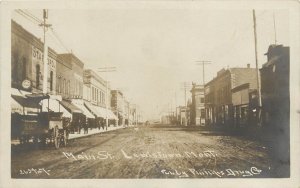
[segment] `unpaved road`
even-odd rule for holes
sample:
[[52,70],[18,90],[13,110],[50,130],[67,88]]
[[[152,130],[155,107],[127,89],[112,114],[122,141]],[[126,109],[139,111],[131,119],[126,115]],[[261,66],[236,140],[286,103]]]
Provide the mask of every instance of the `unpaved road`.
[[115,131],[99,134],[70,141],[69,145],[65,148],[55,149],[51,147],[44,149],[28,149],[21,148],[13,149],[12,156],[12,178],[74,178],[78,179],[85,178],[247,178],[272,177],[272,169],[271,160],[268,154],[268,148],[262,144],[252,140],[248,140],[243,138],[202,131],[194,128],[188,128],[172,126],[167,126],[153,125],[145,127],[120,129]]

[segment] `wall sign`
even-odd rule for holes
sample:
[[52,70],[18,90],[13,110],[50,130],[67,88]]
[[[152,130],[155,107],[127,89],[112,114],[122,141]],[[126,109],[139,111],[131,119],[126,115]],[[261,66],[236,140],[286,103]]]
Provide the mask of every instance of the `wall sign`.
[[31,81],[26,79],[24,81],[23,79],[22,86],[24,89],[29,89],[31,86]]

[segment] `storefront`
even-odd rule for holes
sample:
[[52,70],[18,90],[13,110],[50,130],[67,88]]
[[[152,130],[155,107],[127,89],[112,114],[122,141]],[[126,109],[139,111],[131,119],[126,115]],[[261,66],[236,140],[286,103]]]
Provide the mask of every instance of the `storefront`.
[[84,102],[85,107],[96,117],[96,125],[99,129],[99,126],[103,128],[106,124],[106,116],[109,122],[108,125],[109,126],[116,123],[117,118],[113,113],[111,110],[103,108],[102,107],[91,104],[88,102]]
[[81,128],[82,122],[85,122],[86,120],[86,118],[82,111],[77,107],[71,103],[71,101],[66,100],[62,99],[64,100],[60,101],[61,106],[62,106],[71,114],[72,114],[70,121],[70,125],[69,129],[70,133],[78,132]]
[[72,98],[71,103],[81,110],[85,117],[85,120],[81,122],[81,124],[79,126],[79,131],[80,133],[80,128],[84,128],[84,129],[86,132],[88,128],[90,128],[94,127],[95,123],[95,121],[96,117],[84,106],[84,103],[82,99],[73,99]]

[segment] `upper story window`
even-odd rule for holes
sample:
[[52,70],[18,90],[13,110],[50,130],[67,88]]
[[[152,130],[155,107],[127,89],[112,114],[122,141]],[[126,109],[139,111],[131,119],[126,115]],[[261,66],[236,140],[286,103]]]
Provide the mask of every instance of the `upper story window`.
[[51,71],[50,74],[50,91],[54,90],[53,89],[53,71]]
[[36,66],[36,87],[39,88],[40,86],[40,66],[38,63]]

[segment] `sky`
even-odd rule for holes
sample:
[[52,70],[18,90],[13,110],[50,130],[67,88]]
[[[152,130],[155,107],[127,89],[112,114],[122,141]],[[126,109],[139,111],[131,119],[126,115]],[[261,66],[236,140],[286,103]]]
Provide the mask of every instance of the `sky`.
[[[122,90],[127,100],[138,105],[145,119],[157,118],[162,114],[175,109],[175,106],[184,105],[185,98],[184,81],[190,84],[193,82],[202,84],[202,66],[197,65],[196,61],[208,60],[212,63],[205,66],[205,82],[214,78],[220,69],[231,67],[244,67],[248,64],[254,68],[255,62],[253,20],[252,10],[233,10],[163,9],[154,9],[104,9],[82,10],[68,9],[62,10],[50,9],[48,22],[52,24],[52,28],[59,37],[61,42],[56,39],[51,31],[47,32],[49,46],[59,53],[72,52],[85,64],[85,68],[97,69],[103,67],[116,67],[116,71],[107,73],[108,75],[98,74],[110,82],[112,89],[118,89]],[[269,45],[275,43],[274,17],[275,19],[277,44],[289,45],[289,11],[278,9],[274,10],[256,10],[257,30],[258,58],[259,67],[267,61],[265,54]],[[16,21],[29,31],[39,38],[43,38],[42,28],[26,19],[16,12],[12,12],[12,19]],[[42,10],[26,10],[37,17],[42,19]],[[187,101],[191,96],[189,90],[187,90]]]

